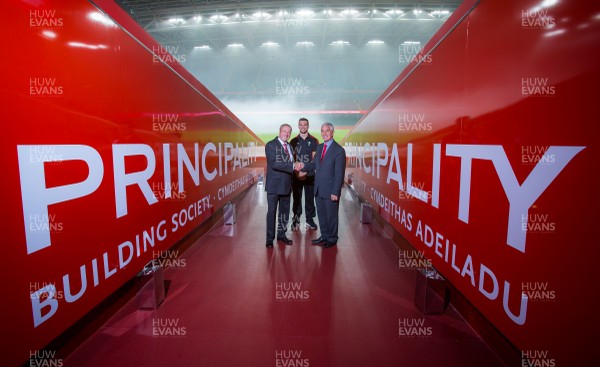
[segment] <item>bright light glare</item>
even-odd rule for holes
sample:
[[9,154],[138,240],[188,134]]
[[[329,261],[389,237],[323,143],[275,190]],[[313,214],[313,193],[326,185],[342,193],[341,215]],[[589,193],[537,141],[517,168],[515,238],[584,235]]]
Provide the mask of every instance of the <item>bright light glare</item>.
[[548,8],[553,6],[557,4],[558,2],[558,0],[544,0],[538,5],[537,5],[530,10],[531,13],[536,13],[543,9],[544,8]]
[[111,26],[116,26],[116,24],[109,18],[103,14],[99,12],[91,12],[89,13],[88,14],[88,18],[93,21],[106,25]]
[[94,49],[92,50],[102,49],[106,49],[109,48],[105,45],[99,44],[101,45],[92,45],[80,42],[68,42],[68,45],[72,47],[81,48]]
[[227,17],[223,15],[214,15],[210,17],[211,20],[216,21],[222,21],[227,20]]
[[558,29],[553,31],[547,32],[543,35],[546,37],[552,37],[560,35],[565,33],[567,32],[563,29]]
[[558,2],[558,0],[545,0],[539,5],[544,8],[545,8],[553,6],[557,4]]
[[296,14],[297,15],[301,17],[308,17],[314,15],[314,13],[312,10],[308,9],[301,9],[297,11]]
[[270,14],[266,12],[259,12],[261,11],[254,13],[253,16],[257,18],[269,18],[270,16]]
[[398,9],[394,10],[390,10],[386,11],[386,14],[391,15],[396,15],[403,14],[405,13],[401,10],[397,10]]
[[354,9],[348,9],[341,11],[341,15],[342,14],[346,16],[353,16],[359,13],[358,12],[358,11]]
[[41,32],[44,37],[50,39],[55,39],[57,36],[58,35],[54,32],[49,30],[45,30]]

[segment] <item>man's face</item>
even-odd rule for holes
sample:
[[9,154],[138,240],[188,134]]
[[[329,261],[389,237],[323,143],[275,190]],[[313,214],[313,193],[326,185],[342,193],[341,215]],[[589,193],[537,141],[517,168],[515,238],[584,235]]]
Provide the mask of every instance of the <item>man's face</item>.
[[331,127],[327,125],[323,125],[321,129],[321,135],[325,143],[326,142],[327,142],[333,138],[333,135],[334,133]]
[[308,132],[309,126],[309,122],[305,120],[300,120],[298,123],[298,127],[301,134],[305,134]]
[[279,137],[283,142],[287,142],[291,134],[292,129],[288,126],[282,126],[280,129],[279,133]]

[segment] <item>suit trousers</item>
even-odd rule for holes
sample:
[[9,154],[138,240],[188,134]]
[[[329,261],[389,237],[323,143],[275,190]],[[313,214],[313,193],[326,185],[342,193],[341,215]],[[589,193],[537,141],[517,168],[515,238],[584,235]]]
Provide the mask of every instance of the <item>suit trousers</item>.
[[326,240],[333,243],[337,243],[338,239],[338,223],[339,205],[339,201],[332,201],[330,198],[324,199],[317,196],[315,198],[319,223],[322,237]]
[[304,190],[305,212],[305,216],[307,221],[311,221],[315,216],[314,182],[312,180],[308,181],[296,180],[292,182],[293,197],[292,212],[294,216],[300,218],[303,212],[302,207],[302,193]]
[[287,226],[289,218],[290,206],[290,194],[283,195],[267,193],[267,200],[268,208],[266,217],[267,225],[267,229],[266,238],[267,242],[275,240],[275,232],[276,216],[278,221],[277,232],[277,238],[281,237],[285,237],[285,233],[287,230]]

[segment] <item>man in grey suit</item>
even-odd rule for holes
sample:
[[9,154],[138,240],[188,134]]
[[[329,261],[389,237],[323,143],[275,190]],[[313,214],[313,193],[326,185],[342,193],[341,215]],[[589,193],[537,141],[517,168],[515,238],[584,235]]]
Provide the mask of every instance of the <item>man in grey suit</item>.
[[317,213],[321,231],[321,236],[311,242],[315,244],[322,244],[325,249],[336,245],[338,240],[338,223],[339,203],[342,186],[344,182],[346,162],[346,156],[344,148],[333,140],[334,130],[333,124],[326,122],[321,125],[321,135],[324,141],[322,144],[318,145],[313,161],[305,165],[302,170],[315,175],[315,181],[314,188]]
[[287,141],[291,135],[292,127],[288,124],[282,124],[279,129],[279,136],[265,144],[265,150],[267,165],[267,171],[265,187],[267,194],[268,211],[266,217],[267,224],[266,237],[266,247],[273,247],[273,242],[275,238],[275,226],[277,209],[279,209],[277,233],[277,240],[291,245],[292,241],[286,237],[287,226],[289,218],[292,175],[294,171],[300,169],[302,165],[293,163],[293,153],[291,147]]

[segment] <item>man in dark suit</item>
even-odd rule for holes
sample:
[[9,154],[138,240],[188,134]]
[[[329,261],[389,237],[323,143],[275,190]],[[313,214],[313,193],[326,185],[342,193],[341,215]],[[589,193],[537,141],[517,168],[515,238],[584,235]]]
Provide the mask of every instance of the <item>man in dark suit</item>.
[[279,136],[265,144],[265,150],[267,165],[267,173],[265,187],[267,194],[268,211],[266,217],[267,224],[266,237],[266,247],[273,247],[273,242],[275,238],[275,229],[276,215],[278,210],[278,215],[277,240],[291,245],[292,241],[286,237],[287,226],[289,217],[290,207],[291,184],[293,172],[300,169],[302,165],[293,163],[292,150],[287,141],[291,135],[292,127],[288,124],[281,124],[279,131]]
[[336,245],[338,240],[338,224],[339,202],[342,186],[344,181],[346,162],[346,156],[344,148],[333,140],[334,131],[334,127],[331,123],[327,122],[321,125],[321,135],[324,141],[322,144],[318,145],[313,161],[305,165],[302,170],[315,174],[315,198],[319,223],[321,231],[321,236],[311,242],[315,244],[323,244],[323,248],[328,248]]

